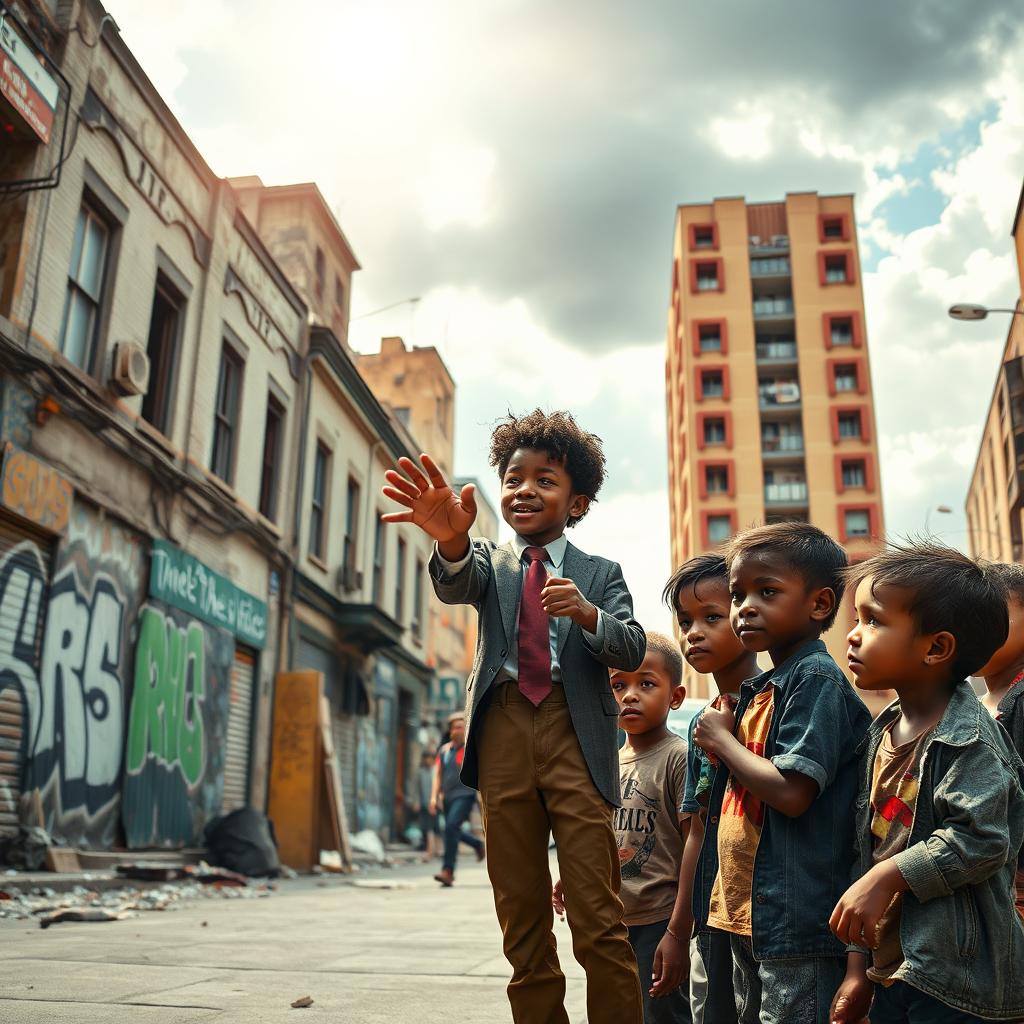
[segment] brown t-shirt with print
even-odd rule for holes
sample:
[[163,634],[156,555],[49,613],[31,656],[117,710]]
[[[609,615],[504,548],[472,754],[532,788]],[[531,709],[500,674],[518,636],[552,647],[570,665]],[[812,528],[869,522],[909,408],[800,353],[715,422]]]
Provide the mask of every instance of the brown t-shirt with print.
[[[718,834],[719,869],[712,888],[707,924],[711,927],[741,935],[751,936],[751,899],[754,863],[764,821],[764,804],[730,774],[727,781],[721,807]],[[774,710],[774,686],[769,685],[750,702],[739,723],[736,736],[747,749],[763,757]]]
[[[907,847],[918,797],[921,757],[930,729],[900,746],[893,746],[891,734],[894,722],[884,732],[875,757],[870,798],[873,862],[877,864],[898,854]],[[872,954],[872,963],[866,972],[871,981],[886,984],[904,960],[900,937],[902,894],[896,894],[877,926],[876,934],[878,943]]]
[[683,846],[679,820],[689,816],[680,814],[686,780],[687,742],[674,734],[666,737],[650,749],[638,755],[625,746],[619,750],[622,805],[614,810],[613,821],[619,853],[622,882],[620,894],[624,907],[624,923],[629,926],[656,923],[670,918],[676,899]]

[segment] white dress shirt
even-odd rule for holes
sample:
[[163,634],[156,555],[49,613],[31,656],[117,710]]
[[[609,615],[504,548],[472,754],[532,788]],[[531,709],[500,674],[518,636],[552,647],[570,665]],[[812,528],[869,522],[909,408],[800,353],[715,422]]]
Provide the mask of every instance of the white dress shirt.
[[[501,670],[496,678],[495,683],[518,679],[518,649],[519,609],[517,606],[515,622],[515,636],[509,639],[508,655]],[[560,578],[568,541],[564,534],[544,546],[548,557],[542,563],[549,574]],[[549,646],[551,658],[551,677],[553,682],[562,682],[558,655],[558,618],[551,616],[549,620]],[[604,634],[603,611],[598,608],[596,633],[592,634],[581,627],[581,633],[589,648],[596,654],[603,650]],[[472,541],[469,550],[462,559],[452,563],[445,559],[435,545],[438,560],[448,576],[454,576],[468,564],[473,554]],[[533,546],[517,534],[512,539],[513,548],[519,559],[524,582],[530,562],[523,557],[527,548]]]

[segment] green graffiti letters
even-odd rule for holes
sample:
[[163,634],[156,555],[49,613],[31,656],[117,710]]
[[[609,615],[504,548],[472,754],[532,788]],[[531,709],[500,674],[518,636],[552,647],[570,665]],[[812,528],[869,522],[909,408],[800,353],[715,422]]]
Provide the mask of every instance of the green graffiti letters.
[[127,772],[134,775],[141,772],[150,756],[166,766],[178,768],[189,787],[194,787],[202,777],[205,763],[204,732],[201,704],[205,695],[205,637],[202,625],[194,620],[182,629],[160,610],[147,606],[141,610],[127,748]]

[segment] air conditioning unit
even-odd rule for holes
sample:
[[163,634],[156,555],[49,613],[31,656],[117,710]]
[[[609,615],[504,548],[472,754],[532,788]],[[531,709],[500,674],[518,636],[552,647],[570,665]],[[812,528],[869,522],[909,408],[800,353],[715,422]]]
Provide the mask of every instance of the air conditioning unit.
[[346,593],[351,593],[360,591],[363,586],[363,573],[349,566],[343,566],[338,568],[336,575],[336,588]]
[[110,383],[121,395],[143,395],[148,391],[150,372],[150,360],[143,345],[133,342],[121,342],[115,346],[113,354],[113,365]]

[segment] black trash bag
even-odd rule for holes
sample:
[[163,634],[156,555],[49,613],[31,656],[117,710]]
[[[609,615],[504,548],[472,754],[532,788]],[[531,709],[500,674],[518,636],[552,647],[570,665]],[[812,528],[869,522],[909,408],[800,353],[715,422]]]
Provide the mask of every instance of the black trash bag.
[[204,831],[208,860],[213,864],[250,877],[277,877],[282,872],[277,850],[277,843],[272,822],[262,813],[251,807],[244,807],[208,823]]

